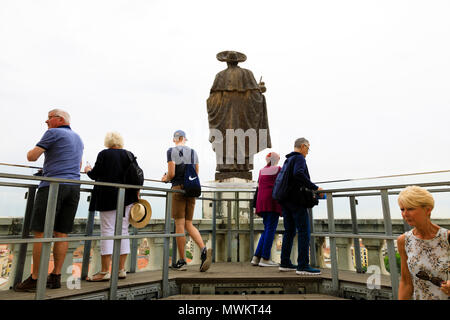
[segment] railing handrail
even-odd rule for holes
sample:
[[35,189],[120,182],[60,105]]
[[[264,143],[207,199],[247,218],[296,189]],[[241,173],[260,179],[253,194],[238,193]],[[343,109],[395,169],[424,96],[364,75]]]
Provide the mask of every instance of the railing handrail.
[[[376,176],[372,177],[353,178],[349,178],[333,180],[314,182],[317,184],[324,184],[333,183],[346,182],[366,180],[382,179],[387,178],[403,177],[407,176],[422,175],[442,173],[450,173],[450,170],[437,170],[433,171],[417,172],[412,173],[408,173],[389,175]],[[0,163],[0,165],[34,169],[44,169],[40,167],[25,165],[5,163]],[[144,178],[145,181],[161,183],[167,183],[160,180]],[[209,188],[219,188],[221,187],[202,185],[202,187]],[[88,174],[85,172],[80,170],[80,174]]]

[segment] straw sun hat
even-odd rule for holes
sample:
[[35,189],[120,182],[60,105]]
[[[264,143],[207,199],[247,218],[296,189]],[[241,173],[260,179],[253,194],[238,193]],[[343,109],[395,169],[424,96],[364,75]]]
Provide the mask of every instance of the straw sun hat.
[[137,200],[139,201],[134,203],[130,210],[129,223],[136,228],[142,228],[146,226],[150,220],[152,213],[151,204],[150,206],[149,202],[143,199],[139,199]]

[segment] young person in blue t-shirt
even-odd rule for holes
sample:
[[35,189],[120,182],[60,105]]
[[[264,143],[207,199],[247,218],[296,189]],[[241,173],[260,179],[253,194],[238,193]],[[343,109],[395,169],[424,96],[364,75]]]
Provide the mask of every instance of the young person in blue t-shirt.
[[[183,194],[175,191],[172,198],[172,216],[175,220],[176,233],[180,233],[184,234],[186,230],[195,243],[202,249],[201,254],[201,262],[200,271],[203,272],[209,269],[212,261],[212,249],[207,249],[197,228],[192,223],[195,205],[195,197],[187,197]],[[178,190],[183,189],[185,165],[185,163],[191,163],[191,156],[194,152],[194,162],[197,175],[199,170],[198,157],[195,151],[185,145],[187,140],[185,132],[181,130],[177,130],[174,134],[173,140],[175,147],[169,148],[167,154],[168,172],[162,177],[162,181],[172,183],[172,189]],[[176,270],[186,270],[185,247],[186,241],[185,237],[177,237],[176,240],[180,259],[175,263],[171,267]]]

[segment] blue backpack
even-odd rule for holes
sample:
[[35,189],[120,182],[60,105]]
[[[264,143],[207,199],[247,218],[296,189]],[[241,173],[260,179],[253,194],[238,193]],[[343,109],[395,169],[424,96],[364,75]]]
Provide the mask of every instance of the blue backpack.
[[289,179],[291,175],[291,167],[292,157],[287,159],[286,159],[281,170],[276,179],[275,182],[272,193],[272,198],[276,200],[281,203],[282,202],[288,198],[291,191],[291,187],[289,185]]
[[184,182],[184,186],[185,196],[188,197],[199,197],[201,194],[201,187],[199,178],[195,169],[194,158],[194,152],[195,151],[191,150],[191,163],[189,164],[185,164]]

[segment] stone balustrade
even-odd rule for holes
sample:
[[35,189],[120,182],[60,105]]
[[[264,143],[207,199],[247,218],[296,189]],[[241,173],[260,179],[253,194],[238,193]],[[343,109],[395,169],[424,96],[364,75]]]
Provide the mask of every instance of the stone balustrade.
[[[239,261],[250,261],[252,256],[250,249],[250,234],[242,232],[231,232],[231,253],[227,252],[228,248],[227,217],[222,217],[216,220],[217,227],[216,242],[216,262],[227,262],[230,255],[232,262]],[[163,255],[163,239],[150,237],[138,239],[138,256],[143,265],[137,264],[137,272],[162,269]],[[384,264],[384,250],[385,240],[371,239],[362,239],[362,243],[367,250],[368,260],[368,265],[375,265],[379,267],[382,273],[387,273]],[[355,270],[352,251],[353,240],[346,238],[336,238],[338,264],[339,270]],[[21,235],[22,218],[4,218],[0,219],[0,237]],[[380,219],[358,220],[358,229],[360,234],[384,234],[384,221]],[[328,266],[326,260],[327,253],[324,245],[326,241],[326,237],[315,237],[316,265],[323,268]],[[211,235],[212,225],[212,219],[198,219],[193,222],[200,229],[204,241],[208,247],[212,247],[212,239]],[[101,259],[99,245],[99,241],[92,241],[89,274],[90,275],[100,270]],[[74,253],[84,245],[81,241],[70,242],[62,272],[71,270],[70,266],[74,263]],[[152,219],[148,225],[138,232],[155,232],[164,233],[164,219]],[[283,231],[283,224],[281,217],[277,230],[277,234],[272,249],[272,260],[279,262],[280,248],[280,241],[278,237]],[[239,219],[231,219],[231,227],[240,231],[249,230],[249,218],[244,215],[239,215]],[[336,219],[335,224],[336,233],[352,233],[352,225],[350,219]],[[314,233],[326,233],[328,229],[328,219],[314,219]],[[263,227],[262,219],[254,218],[254,238],[253,247],[255,250]],[[32,260],[32,245],[28,244],[26,259],[24,267],[24,279],[30,275]],[[87,219],[83,218],[75,219],[74,233],[83,234],[86,228]],[[404,228],[402,220],[392,220],[393,234],[402,234]],[[190,264],[200,264],[200,250],[193,244],[193,258]],[[437,219],[432,222],[448,229],[450,228],[450,219]],[[297,253],[297,245],[295,239],[291,259],[295,264]],[[17,256],[20,244],[9,246],[13,256]],[[95,218],[94,234],[100,235],[99,219]],[[1,289],[9,289],[13,280],[10,275],[8,284],[1,285]],[[77,253],[77,262],[81,266],[82,251]],[[14,258],[10,274],[13,275],[16,267]],[[71,275],[70,273],[63,274],[62,278],[64,282]],[[126,265],[130,265],[129,258]]]

